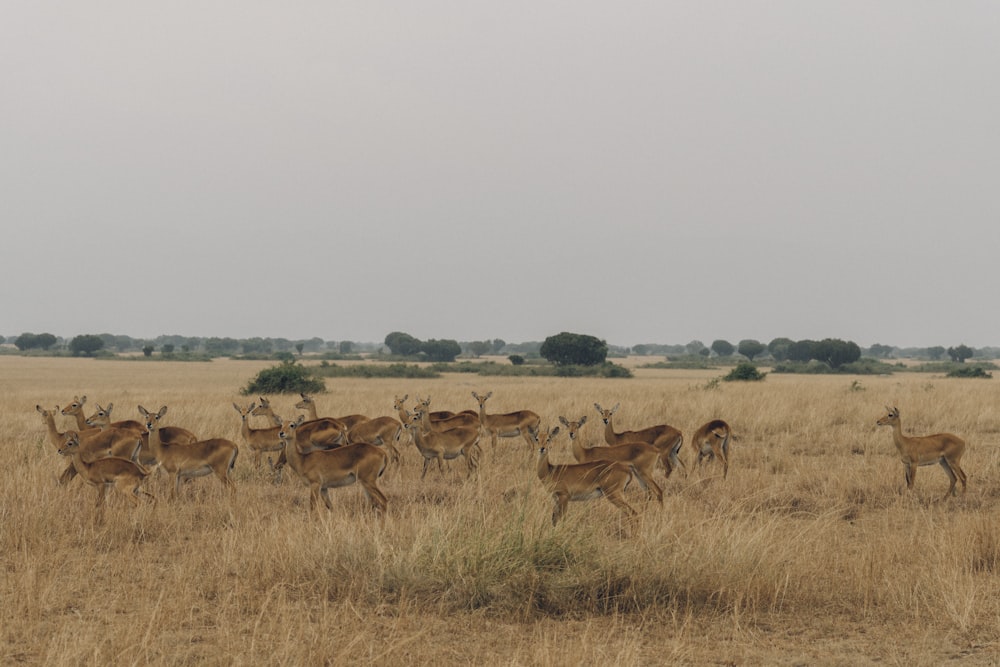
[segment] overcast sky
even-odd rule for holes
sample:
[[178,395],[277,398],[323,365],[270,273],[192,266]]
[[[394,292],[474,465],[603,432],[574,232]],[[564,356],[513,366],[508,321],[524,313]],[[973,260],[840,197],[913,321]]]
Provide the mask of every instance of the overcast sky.
[[1000,230],[1000,3],[903,1],[573,2],[334,2],[52,2],[6,1],[0,10],[0,170],[4,235],[0,250],[0,334],[39,333],[311,338],[377,342],[396,329],[424,339],[531,341],[564,331],[595,335],[614,345],[837,337],[867,344],[1000,346]]

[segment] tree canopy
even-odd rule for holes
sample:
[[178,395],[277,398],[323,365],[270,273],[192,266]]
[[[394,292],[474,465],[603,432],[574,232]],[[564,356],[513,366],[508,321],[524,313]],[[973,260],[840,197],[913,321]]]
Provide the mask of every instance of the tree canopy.
[[421,341],[411,335],[404,332],[396,331],[390,333],[385,337],[384,342],[392,354],[407,356],[416,354],[421,351]]
[[760,355],[768,349],[765,345],[758,341],[753,339],[743,339],[738,343],[737,348],[738,353],[748,358],[748,360],[752,362],[755,357]]
[[31,349],[40,349],[47,350],[57,343],[57,337],[50,333],[33,334],[35,333],[23,333],[14,340],[14,344],[19,350],[23,351]]
[[578,365],[589,366],[602,364],[606,361],[608,350],[606,342],[590,335],[565,332],[556,335],[547,337],[540,348],[540,353],[542,357],[557,365]]
[[736,348],[733,344],[723,339],[717,339],[710,344],[711,350],[719,356],[723,356],[723,357],[732,355]]
[[951,360],[961,363],[965,363],[965,360],[974,356],[974,352],[971,348],[964,344],[961,344],[955,347],[950,347],[947,349],[947,353]]
[[104,341],[99,335],[91,334],[85,334],[74,337],[69,344],[70,351],[75,355],[91,356],[104,347]]
[[430,361],[439,362],[452,362],[461,352],[461,347],[457,341],[448,339],[436,340],[432,338],[420,344],[420,351],[427,356]]

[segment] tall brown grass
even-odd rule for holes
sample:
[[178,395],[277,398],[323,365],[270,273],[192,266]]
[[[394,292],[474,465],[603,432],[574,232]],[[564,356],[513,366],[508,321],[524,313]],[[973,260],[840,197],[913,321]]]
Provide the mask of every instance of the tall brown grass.
[[[247,402],[238,390],[267,363],[221,360],[200,364],[0,357],[0,435],[6,455],[0,482],[0,662],[16,664],[342,664],[372,663],[503,664],[935,664],[962,657],[967,665],[1000,663],[1000,478],[998,392],[993,382],[916,375],[870,378],[769,376],[763,383],[711,383],[712,372],[639,370],[633,379],[447,377],[437,380],[328,380],[328,392],[315,397],[322,414],[391,415],[394,395],[431,396],[435,410],[476,408],[471,392],[494,391],[490,411],[535,410],[545,426],[588,415],[581,436],[588,445],[604,440],[593,403],[622,404],[615,418],[618,430],[667,422],[688,434],[710,418],[724,418],[735,431],[729,480],[713,465],[665,480],[663,510],[634,487],[626,493],[641,516],[629,527],[608,502],[573,503],[558,527],[550,524],[551,502],[535,476],[535,456],[519,438],[486,446],[479,473],[470,479],[454,462],[444,477],[433,470],[420,482],[420,458],[411,444],[380,481],[390,503],[384,520],[371,513],[357,486],[333,490],[334,511],[308,512],[308,490],[289,470],[280,486],[251,467],[245,446],[236,465],[234,498],[210,477],[184,484],[179,499],[169,503],[165,474],[147,485],[161,500],[135,510],[119,499],[110,502],[103,525],[92,522],[94,491],[77,480],[62,488],[55,481],[65,464],[48,441],[35,405],[63,405],[77,395],[88,395],[88,408],[113,401],[116,419],[135,418],[137,406],[169,406],[168,423],[242,443],[233,402]],[[905,433],[955,432],[967,440],[968,494],[941,502],[948,478],[937,466],[919,469],[914,492],[907,493],[889,430],[874,426],[886,404],[899,406]],[[278,413],[294,414],[295,397],[271,397]],[[554,462],[572,461],[565,437],[550,452]],[[693,469],[693,450],[687,442],[681,456]]]

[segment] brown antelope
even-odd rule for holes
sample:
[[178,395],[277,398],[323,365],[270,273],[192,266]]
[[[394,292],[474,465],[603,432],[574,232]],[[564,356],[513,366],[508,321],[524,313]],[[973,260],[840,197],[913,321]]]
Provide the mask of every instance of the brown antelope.
[[539,447],[538,454],[537,474],[539,479],[552,494],[554,505],[552,522],[555,526],[565,512],[569,502],[594,499],[603,496],[610,502],[619,508],[630,518],[636,515],[635,510],[625,501],[624,492],[633,477],[633,466],[618,462],[605,460],[585,463],[554,465],[549,462],[547,445],[559,432],[559,427],[534,432],[533,438]]
[[96,404],[96,411],[84,420],[88,428],[96,427],[103,429],[109,427],[126,428],[140,432],[144,432],[144,427],[142,423],[136,420],[122,420],[114,422],[111,421],[111,413],[113,409],[113,403],[109,403],[105,409],[100,404]]
[[720,419],[714,419],[704,424],[695,431],[692,437],[691,444],[697,452],[697,465],[700,469],[702,461],[707,458],[710,462],[717,458],[723,463],[723,478],[727,478],[729,463],[729,446],[732,435],[731,429],[727,422]]
[[[104,409],[98,403],[96,412],[85,420],[88,427],[104,430],[110,428],[125,428],[138,434],[142,441],[137,460],[143,466],[150,467],[158,465],[156,459],[149,447],[148,440],[148,433],[142,423],[136,420],[125,420],[111,423],[111,412],[114,404],[110,403]],[[169,443],[189,443],[198,441],[197,436],[189,430],[181,427],[171,426],[165,426],[160,429],[161,441]]]
[[901,423],[898,408],[887,408],[887,414],[876,421],[878,426],[888,426],[892,428],[893,440],[905,468],[905,478],[908,490],[913,488],[917,467],[939,463],[950,478],[950,486],[944,497],[956,495],[956,481],[961,481],[963,494],[965,493],[967,478],[960,465],[960,461],[964,453],[966,445],[964,440],[950,432],[924,436],[907,436],[902,433]]
[[376,512],[384,513],[387,505],[387,499],[376,483],[388,464],[388,455],[377,446],[366,443],[348,445],[329,450],[315,449],[308,451],[301,450],[294,432],[304,421],[300,416],[297,420],[285,420],[282,424],[280,434],[285,455],[289,465],[310,487],[310,510],[317,510],[320,497],[328,509],[333,509],[328,493],[328,489],[347,486],[356,482],[360,484],[364,493]]
[[[316,419],[306,419],[296,431],[296,436],[300,444],[327,449],[345,444],[347,428],[346,424],[334,418],[320,418]],[[268,400],[263,397],[259,397],[257,407],[250,412],[255,416],[265,416],[271,420],[274,425],[282,426],[283,420],[275,414]]]
[[[399,421],[403,427],[403,433],[407,433],[411,443],[415,444],[413,440],[412,430],[407,427],[409,423],[412,415],[405,406],[405,402],[408,398],[408,394],[404,394],[402,397],[398,396],[394,396],[393,409],[397,412]],[[437,414],[443,414],[445,419],[449,418],[461,413],[456,413],[448,411],[438,411]],[[472,413],[476,416],[474,424],[477,429],[479,426],[478,413]],[[428,413],[432,423],[435,423],[434,412]],[[422,402],[417,399],[418,404]]]
[[409,423],[411,418],[411,413],[405,408],[405,402],[408,398],[408,394],[406,394],[401,397],[395,395],[394,398],[393,409],[397,411],[399,420],[403,428],[403,433],[408,434],[411,443],[414,443],[413,438],[412,431],[409,427]]
[[110,413],[114,405],[110,403],[106,409],[102,409],[100,405],[97,406],[98,413],[103,412],[107,412],[107,421],[103,420],[99,415],[98,418],[102,423],[90,424],[83,411],[83,407],[86,403],[87,399],[86,395],[83,396],[75,396],[73,400],[62,410],[61,414],[74,418],[77,425],[77,431],[81,433],[96,426],[103,428],[107,426],[118,428],[125,428],[140,431],[144,429],[142,423],[136,420],[122,420],[114,422],[110,422]]
[[[47,434],[54,447],[58,450],[62,445],[64,441],[64,432],[60,432],[56,425],[54,415],[60,412],[59,406],[55,406],[53,411],[47,410],[36,403],[36,409],[42,417],[47,429]],[[88,428],[82,432],[85,435],[90,435],[98,432],[98,428]]]
[[481,451],[479,446],[480,432],[478,428],[457,427],[446,431],[437,431],[430,427],[427,413],[418,408],[408,419],[406,426],[410,431],[413,442],[424,459],[421,480],[425,476],[431,460],[437,460],[440,474],[444,474],[443,460],[452,460],[461,456],[465,457],[469,476],[478,468]]
[[579,429],[586,421],[586,416],[581,417],[579,421],[571,422],[560,416],[559,420],[567,429],[574,458],[580,463],[599,461],[616,461],[632,466],[634,476],[643,488],[654,496],[662,507],[663,501],[663,493],[661,487],[654,481],[653,476],[656,467],[661,461],[660,451],[654,446],[644,443],[638,442],[602,447],[585,447],[577,437]]
[[100,521],[103,516],[103,505],[109,488],[113,488],[132,503],[138,506],[138,495],[144,495],[156,502],[156,497],[142,489],[141,485],[150,472],[130,459],[118,457],[107,457],[88,462],[81,449],[81,440],[77,431],[70,430],[65,432],[62,443],[58,451],[60,455],[71,457],[73,466],[84,481],[97,488],[98,493],[96,501],[97,513],[94,521]]
[[[89,462],[99,458],[114,456],[129,459],[133,459],[138,455],[142,442],[138,434],[127,429],[110,428],[104,431],[96,428],[87,428],[84,432],[74,431],[79,439],[81,456]],[[59,449],[65,441],[65,434],[58,431],[55,424],[54,414],[60,410],[57,405],[54,411],[49,411],[36,404],[36,410],[42,415],[51,442]],[[64,485],[78,475],[76,467],[71,463],[59,477],[59,484]]]
[[[447,410],[429,411],[428,415],[432,423],[444,420],[448,420],[458,416],[470,416],[474,418],[474,424],[465,423],[468,425],[479,425],[479,413],[475,410],[468,409],[457,412]],[[429,408],[430,396],[425,400],[421,400],[418,396],[417,401]],[[405,401],[406,397],[405,394],[402,400]],[[457,421],[454,425],[458,425]]]
[[140,405],[137,409],[145,418],[150,448],[160,465],[169,473],[174,474],[174,483],[170,498],[176,498],[182,479],[204,476],[214,472],[226,488],[233,492],[235,488],[230,475],[239,452],[237,444],[225,438],[214,438],[186,444],[168,443],[162,441],[160,435],[160,422],[167,411],[167,406],[162,406],[158,412],[152,413]]
[[[306,412],[307,421],[315,421],[319,420],[317,409],[314,399],[310,396],[304,393],[300,393],[301,400],[295,404],[295,408],[307,411]],[[349,429],[356,425],[369,419],[367,416],[359,414],[354,414],[341,417],[333,418],[337,421],[343,424],[346,429]]]
[[[249,419],[256,404],[252,401],[245,409],[234,402],[233,406],[240,415],[241,419],[241,434],[251,453],[254,468],[259,470],[262,465],[262,455],[266,452],[282,452],[282,444],[279,434],[282,427],[276,426],[261,428],[254,428],[250,426]],[[269,458],[270,466],[273,470],[274,465]]]
[[74,396],[73,401],[63,408],[61,415],[70,416],[76,420],[77,427],[77,431],[82,433],[88,429],[86,422],[86,417],[83,411],[83,406],[86,402],[87,398],[85,394],[84,396]]
[[439,431],[448,430],[458,427],[473,428],[479,429],[481,423],[480,418],[477,412],[469,410],[458,413],[447,411],[442,411],[432,412],[429,408],[431,400],[429,396],[425,399],[417,398],[417,409],[426,411],[428,419],[432,428]]
[[639,430],[615,432],[613,424],[613,416],[621,404],[617,403],[608,411],[595,402],[595,406],[605,426],[604,437],[608,445],[615,445],[634,442],[643,442],[654,446],[661,452],[661,460],[668,478],[676,467],[681,466],[686,471],[686,467],[678,455],[683,443],[683,434],[674,427],[664,424],[652,426]]
[[522,410],[510,413],[487,415],[485,405],[486,401],[491,397],[493,392],[491,391],[483,395],[472,392],[472,396],[479,402],[479,413],[481,426],[491,437],[491,444],[496,447],[498,437],[515,437],[520,435],[528,443],[529,447],[534,448],[534,437],[538,430],[541,418],[535,413],[529,410]]
[[398,463],[400,459],[400,453],[396,445],[400,439],[403,428],[400,421],[388,416],[380,416],[356,424],[347,431],[346,439],[348,444],[368,443],[385,448],[389,452],[392,463]]

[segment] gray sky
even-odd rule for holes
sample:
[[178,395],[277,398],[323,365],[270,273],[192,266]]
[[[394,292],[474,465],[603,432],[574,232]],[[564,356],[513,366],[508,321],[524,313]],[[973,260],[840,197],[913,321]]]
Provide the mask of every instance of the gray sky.
[[563,330],[594,335],[616,345],[828,337],[904,346],[1000,344],[996,257],[1000,239],[1000,4],[993,2],[858,1],[526,2],[48,2],[6,2],[0,10],[0,171],[5,238],[0,246],[0,335],[99,333],[379,341],[396,329],[421,338],[539,340]]

